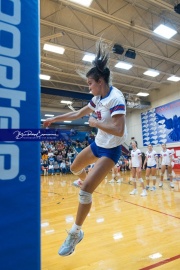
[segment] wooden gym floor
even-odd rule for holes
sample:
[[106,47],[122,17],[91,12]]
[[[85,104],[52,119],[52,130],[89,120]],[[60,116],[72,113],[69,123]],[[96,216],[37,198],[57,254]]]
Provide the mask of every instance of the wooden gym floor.
[[64,241],[67,235],[66,230],[69,230],[74,222],[78,201],[78,193],[79,189],[72,186],[72,182],[77,178],[70,174],[66,175],[46,176],[41,176],[41,212],[42,270],[148,270],[152,269],[159,270],[180,270],[180,171],[175,171],[178,181],[175,181],[175,189],[169,188],[169,181],[164,181],[164,188],[157,187],[157,191],[148,191],[148,197],[140,197],[141,188],[138,187],[139,195],[128,195],[133,188],[129,182],[130,172],[121,173],[124,182],[111,184],[107,182],[111,179],[111,172],[108,176],[100,185],[93,195],[93,204],[90,212],[83,226],[83,230],[85,234],[84,239],[76,247],[75,251],[72,255],[65,257],[58,256],[58,250],[60,246]]

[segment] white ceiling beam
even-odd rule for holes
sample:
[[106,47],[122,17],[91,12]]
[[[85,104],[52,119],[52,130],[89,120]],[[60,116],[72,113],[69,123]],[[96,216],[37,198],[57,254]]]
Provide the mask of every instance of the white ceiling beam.
[[118,24],[130,29],[131,28],[135,31],[142,33],[145,35],[155,36],[167,43],[171,43],[176,45],[180,45],[180,41],[173,39],[168,40],[155,34],[152,30],[138,26],[135,25],[132,27],[130,22],[129,22],[113,16],[109,14],[93,9],[89,7],[87,8],[81,5],[76,4],[72,2],[65,0],[59,0],[59,1],[67,6],[71,6],[77,9],[78,10],[80,10],[89,15],[95,16],[95,17],[103,19],[114,24]]
[[[73,51],[72,52],[84,54],[88,52],[72,48],[66,46],[62,46],[66,49],[65,50]],[[133,63],[133,67],[139,68],[140,69],[147,70],[148,68],[152,68],[150,67],[138,65]],[[159,70],[161,74],[163,74],[169,76],[173,76],[174,74],[162,71]],[[114,59],[110,58],[110,62],[116,63],[121,60],[117,59]],[[69,64],[69,62],[66,62],[66,64]],[[54,43],[51,44],[54,45]],[[179,64],[180,66],[180,61]],[[49,60],[51,60],[50,58]]]
[[[79,36],[84,37],[89,39],[98,41],[100,37],[96,36],[76,30],[60,25],[46,20],[41,19],[41,24],[44,25],[60,29],[65,32],[66,32]],[[123,45],[123,44],[121,45],[125,48],[130,48],[135,50],[135,51],[144,55],[147,55],[156,58],[173,63],[179,65],[180,65],[180,61],[179,61],[155,54],[148,51],[145,51],[131,46]],[[102,40],[108,44],[112,44],[112,42],[111,40],[103,39],[102,37]]]
[[64,35],[61,31],[60,33],[53,34],[48,36],[41,37],[41,41],[45,41],[44,42],[51,39],[59,37],[62,37]]
[[[142,78],[137,76],[134,76],[118,72],[112,71],[112,73],[118,76],[120,76],[132,79],[134,80],[138,80],[151,83],[160,84],[161,82],[150,80],[146,78]],[[40,70],[44,70],[48,72],[53,72],[55,74],[59,74],[63,76],[64,74],[64,76],[77,77],[79,78],[79,75],[75,75],[68,73],[52,70],[48,69],[48,70],[43,68]],[[83,65],[79,65],[72,63],[70,64],[75,67],[77,70],[77,67],[82,68],[80,69],[84,70],[84,66]],[[64,61],[64,64],[68,64],[68,63]],[[63,61],[58,60],[59,63]],[[41,59],[46,60],[46,58],[43,58]],[[53,59],[51,60],[56,60],[54,59]],[[57,63],[57,60],[56,61]]]
[[174,6],[171,5],[164,1],[156,0],[146,0],[144,1],[149,2],[155,4],[157,6],[159,6],[164,9],[164,8],[174,13],[175,11],[174,10]]

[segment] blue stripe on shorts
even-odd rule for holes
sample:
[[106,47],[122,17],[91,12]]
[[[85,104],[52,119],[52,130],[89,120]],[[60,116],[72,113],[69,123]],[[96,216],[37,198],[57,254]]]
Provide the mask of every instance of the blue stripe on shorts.
[[151,169],[152,168],[156,168],[156,165],[152,165],[154,166],[147,166],[147,168]]

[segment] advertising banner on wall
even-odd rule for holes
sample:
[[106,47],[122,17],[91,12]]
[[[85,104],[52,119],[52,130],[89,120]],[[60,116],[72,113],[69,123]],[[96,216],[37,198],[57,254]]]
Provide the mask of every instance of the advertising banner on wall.
[[164,143],[171,143],[180,142],[180,99],[177,100],[169,103],[153,109],[149,110],[145,112],[141,113],[142,132],[143,140],[143,145],[146,146],[149,144],[156,145]]

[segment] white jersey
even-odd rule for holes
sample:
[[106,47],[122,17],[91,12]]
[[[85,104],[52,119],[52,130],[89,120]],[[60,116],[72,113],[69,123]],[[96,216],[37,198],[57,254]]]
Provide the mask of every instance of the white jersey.
[[150,167],[151,167],[157,164],[156,159],[158,155],[157,154],[155,150],[150,151],[152,152],[147,151],[145,155],[146,155],[147,161],[147,166]]
[[165,150],[167,151],[161,151],[160,154],[162,158],[162,161],[161,165],[171,165],[170,156],[171,158],[172,154],[171,150],[167,149]]
[[[98,121],[99,121],[108,125],[112,123],[112,116],[116,115],[117,114],[126,114],[126,109],[125,100],[123,95],[121,91],[116,88],[112,86],[111,86],[109,92],[107,96],[103,98],[100,97],[102,96],[94,96],[88,104],[89,108],[91,108],[95,113]],[[99,129],[95,138],[95,141],[98,146],[105,148],[112,148],[120,145],[125,142],[125,141],[127,137],[127,133],[126,126],[125,127],[125,131],[123,137],[113,135]]]
[[140,161],[139,156],[143,155],[142,154],[140,150],[141,149],[135,149],[137,150],[132,150],[131,153],[131,166],[134,167],[140,167],[142,164],[141,159]]

